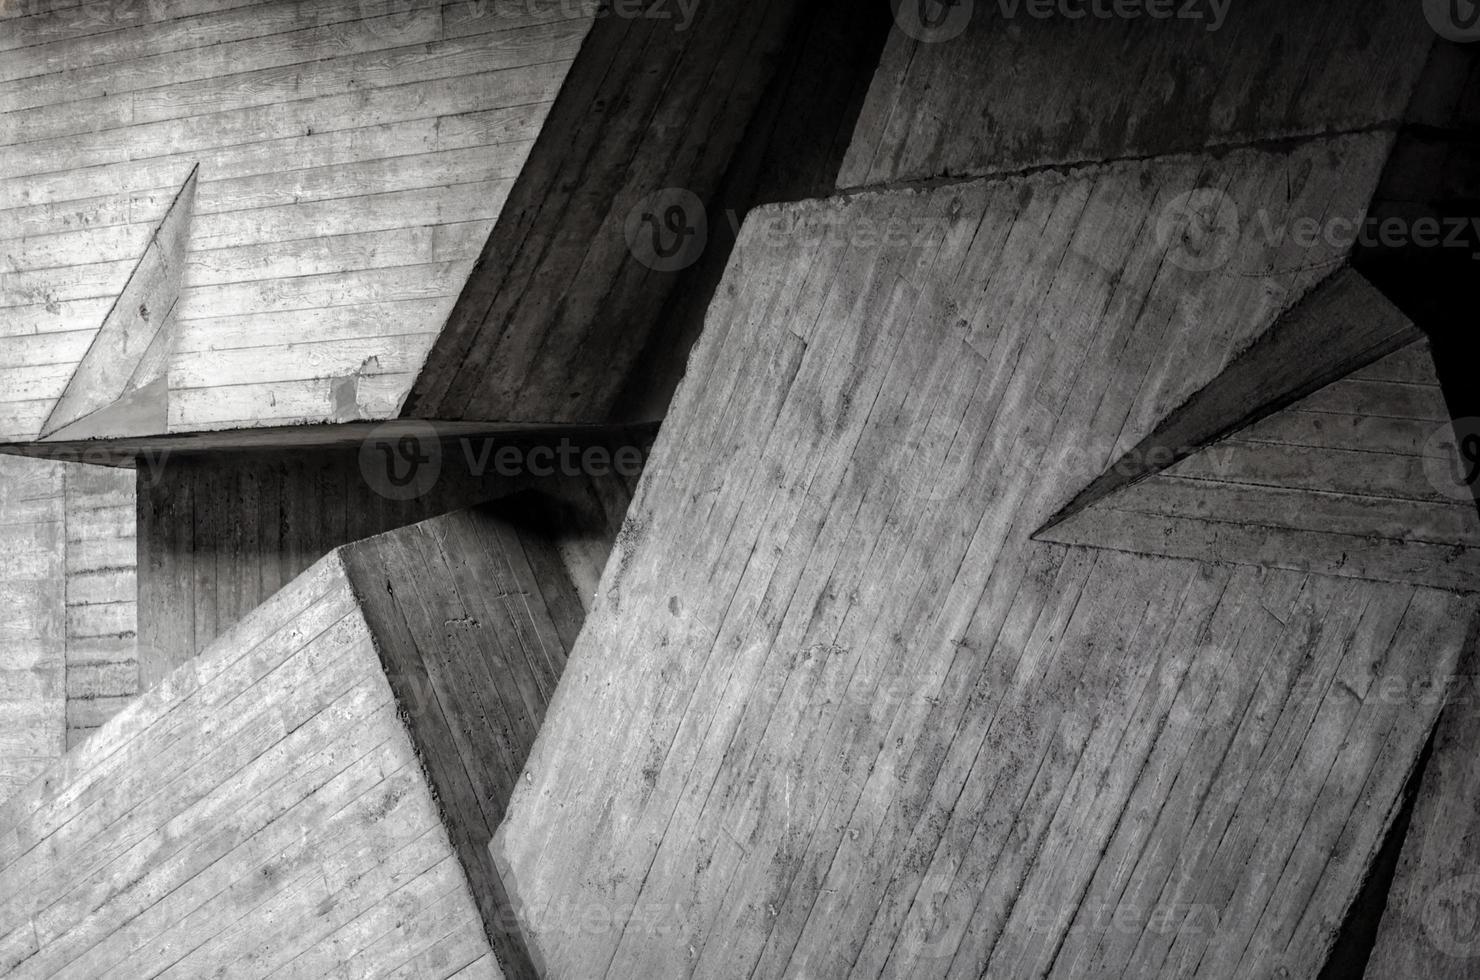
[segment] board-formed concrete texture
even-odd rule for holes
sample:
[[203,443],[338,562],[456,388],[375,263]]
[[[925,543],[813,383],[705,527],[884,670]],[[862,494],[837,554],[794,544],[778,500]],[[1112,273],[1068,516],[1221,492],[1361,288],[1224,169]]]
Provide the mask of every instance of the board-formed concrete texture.
[[[138,513],[139,686],[146,690],[207,645],[280,588],[334,548],[430,518],[528,490],[562,501],[568,514],[559,541],[584,600],[591,596],[630,499],[645,451],[630,440],[599,446],[608,465],[602,477],[557,471],[536,477],[524,463],[533,458],[537,472],[542,452],[560,450],[559,444],[498,442],[438,443],[420,440],[405,446],[395,441],[371,441],[358,451],[309,450],[170,457],[139,470]],[[393,484],[394,469],[407,463],[403,449],[419,461],[404,486]],[[515,451],[521,466],[508,469],[494,462],[497,453]],[[566,440],[586,454],[594,447]]]
[[15,977],[533,977],[508,916],[486,848],[554,689],[582,611],[549,525],[529,522],[544,506],[522,501],[452,514],[337,550],[298,578],[0,807],[0,975]]
[[558,424],[642,421],[612,415],[650,336],[659,332],[661,307],[678,276],[708,244],[710,224],[724,219],[708,213],[710,196],[721,181],[771,78],[805,3],[794,0],[695,0],[614,5],[597,22],[492,235],[402,407],[403,417]]
[[7,338],[2,368],[24,373],[30,384],[0,405],[0,436],[11,442],[58,436],[45,422],[109,320],[139,312],[115,306],[155,247],[157,229],[194,173],[193,212],[168,263],[181,283],[171,322],[166,308],[150,310],[168,360],[168,383],[151,399],[160,414],[127,412],[120,431],[90,430],[88,436],[240,426],[389,416],[449,310],[552,106],[592,20],[579,4],[400,4],[375,0],[285,4],[234,0],[192,0],[166,4],[38,4],[0,20],[0,233],[5,236],[6,274],[0,288],[0,326]]
[[[1193,558],[1459,590],[1480,590],[1480,520],[1462,468],[1462,457],[1426,342],[1420,341],[1365,367],[1117,492],[1039,533],[1040,540],[1117,549],[1134,553]],[[1306,359],[1339,359],[1339,352],[1310,347]],[[1224,402],[1228,418],[1241,418],[1249,403]]]
[[1475,904],[1480,895],[1480,856],[1476,850],[1477,816],[1480,812],[1480,747],[1478,743],[1477,678],[1472,660],[1441,692],[1448,703],[1437,731],[1414,812],[1365,976],[1369,980],[1402,980],[1419,976],[1439,980],[1461,980],[1475,975],[1475,960],[1480,954],[1480,936],[1476,932]]
[[5,553],[0,593],[6,611],[0,630],[0,801],[45,768],[65,751],[65,511],[64,464],[38,460],[0,459],[0,543]]
[[730,0],[599,11],[594,0],[461,2],[184,0],[149,4],[33,4],[0,18],[0,338],[0,442],[57,444],[243,429],[288,429],[281,442],[302,444],[294,428],[397,417],[416,383],[407,416],[508,424],[605,421],[625,377],[618,368],[642,347],[677,271],[629,245],[628,224],[667,216],[660,192],[676,186],[702,203],[718,185],[789,39],[797,3]]
[[494,845],[532,954],[547,978],[663,976],[1316,978],[1387,833],[1442,704],[1431,696],[1474,640],[1480,598],[1424,585],[1041,543],[1032,536],[1081,489],[1254,348],[1342,265],[1339,256],[1245,232],[1218,273],[1153,229],[1168,203],[1202,183],[1223,187],[1244,206],[1337,213],[1368,195],[1388,139],[1378,132],[1202,157],[1134,161],[765,208],[748,221],[551,712]]
[[0,666],[0,802],[81,741],[128,702],[137,691],[133,472],[8,457],[0,459]]
[[1439,40],[1419,3],[1392,3],[1385,0],[1314,0],[1310,2],[1198,0],[1130,5],[1140,16],[1092,16],[1086,3],[1081,17],[1059,16],[1057,5],[1027,2],[899,0],[898,26],[887,47],[839,179],[842,188],[942,177],[984,175],[1041,166],[1155,155],[1340,132],[1395,127],[1405,120],[1424,68]]
[[[896,0],[896,25],[869,93],[837,184],[842,189],[987,175],[1199,151],[1214,158],[1236,147],[1267,146],[1342,133],[1389,133],[1394,141],[1382,181],[1368,205],[1352,212],[1305,215],[1325,234],[1360,242],[1352,257],[1376,287],[1432,335],[1460,329],[1451,325],[1473,272],[1476,128],[1480,83],[1475,45],[1449,39],[1474,40],[1465,5],[1439,0],[1397,4],[1382,0],[1313,0],[1309,2],[1193,0],[1125,4]],[[1215,235],[1231,220],[1263,222],[1271,235],[1288,235],[1297,224],[1281,215],[1228,211],[1216,184],[1209,184],[1187,207]],[[1449,238],[1443,247],[1418,241],[1421,220]],[[1399,221],[1397,241],[1387,240],[1384,222]]]
[[[1278,410],[1390,352],[1415,342],[1422,333],[1363,276],[1347,268],[1330,275],[1280,316],[1276,322],[1232,361],[1213,381],[1167,415],[1150,434],[1126,451],[1114,464],[1078,492],[1054,518],[1061,522],[1109,495]],[[1432,370],[1428,371],[1427,382],[1434,383]],[[1434,391],[1433,400],[1442,401],[1442,396]]]
[[0,454],[0,492],[0,977],[508,977],[517,980],[964,978],[1321,980],[1476,975],[1475,672],[1480,626],[1472,289],[1480,195],[1480,45],[1451,40],[1469,4],[1434,0],[1068,0],[17,0],[0,4]]

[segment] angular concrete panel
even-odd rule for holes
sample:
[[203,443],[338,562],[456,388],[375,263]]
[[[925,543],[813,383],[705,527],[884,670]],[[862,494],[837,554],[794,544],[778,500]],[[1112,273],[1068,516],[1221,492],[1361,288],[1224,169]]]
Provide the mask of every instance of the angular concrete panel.
[[[1186,0],[1165,4],[1032,3],[1027,0],[893,0],[897,21],[837,185],[846,188],[943,177],[977,176],[1042,166],[1149,156],[1396,126],[1406,117],[1437,39],[1420,3],[1326,0],[1297,4],[1268,0]],[[1465,83],[1451,75],[1451,94]]]
[[465,511],[340,549],[322,560],[118,716],[0,809],[0,972],[13,977],[74,976],[529,977],[533,975],[485,850],[564,665],[566,647],[582,612],[550,525],[531,521],[531,504]]
[[1067,498],[1222,372],[1330,270],[1241,240],[1224,271],[1188,270],[1171,258],[1179,244],[1145,233],[1178,190],[1205,180],[1257,205],[1286,201],[1292,169],[1310,174],[1300,191],[1336,208],[1365,193],[1329,155],[1361,145],[1340,140],[1292,152],[1234,152],[1217,161],[1136,162],[763,209],[749,220],[564,680],[494,846],[533,954],[549,978],[656,976],[1078,976],[1315,978],[1384,837],[1440,708],[1421,693],[1454,670],[1480,613],[1477,598],[1416,586],[1042,544],[1031,535]]

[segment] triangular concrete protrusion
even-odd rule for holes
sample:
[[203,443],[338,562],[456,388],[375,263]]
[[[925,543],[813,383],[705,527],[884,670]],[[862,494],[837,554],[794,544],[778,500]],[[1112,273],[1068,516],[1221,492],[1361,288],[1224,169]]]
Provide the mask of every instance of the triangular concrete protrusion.
[[1474,507],[1455,435],[1426,341],[1420,341],[1345,377],[1164,470],[1118,490],[1038,534],[1039,540],[1143,554],[1275,567],[1468,592],[1480,591],[1480,516]]
[[[169,328],[180,293],[198,176],[198,166],[192,170],[155,231],[140,260],[46,422],[41,432],[41,439],[83,438],[72,433],[72,426],[85,419],[97,419],[100,412],[165,379],[169,349]],[[122,428],[89,424],[92,438],[125,436],[161,431],[154,428]],[[133,406],[121,413],[115,422],[122,423],[138,415]]]
[[128,391],[112,403],[59,429],[49,437],[47,441],[85,441],[120,437],[162,431],[168,420],[168,405],[169,393],[167,376],[162,373],[142,387]]
[[1345,267],[1330,276],[1293,307],[1285,311],[1268,330],[1225,368],[1218,377],[1171,413],[1157,428],[1078,494],[1047,523],[1046,530],[1128,486],[1166,468],[1206,446],[1421,337],[1419,330],[1361,275]]

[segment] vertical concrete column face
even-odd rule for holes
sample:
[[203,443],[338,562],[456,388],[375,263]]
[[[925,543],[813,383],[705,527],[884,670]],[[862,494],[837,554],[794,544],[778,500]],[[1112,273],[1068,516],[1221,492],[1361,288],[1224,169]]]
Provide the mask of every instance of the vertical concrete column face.
[[0,565],[0,602],[7,611],[0,629],[0,803],[53,763],[65,750],[66,722],[66,538],[64,465],[47,461],[0,457],[0,540],[4,558]]
[[52,765],[64,752],[83,741],[137,693],[133,475],[130,471],[15,457],[0,457],[0,599],[6,612],[0,628],[0,802]]

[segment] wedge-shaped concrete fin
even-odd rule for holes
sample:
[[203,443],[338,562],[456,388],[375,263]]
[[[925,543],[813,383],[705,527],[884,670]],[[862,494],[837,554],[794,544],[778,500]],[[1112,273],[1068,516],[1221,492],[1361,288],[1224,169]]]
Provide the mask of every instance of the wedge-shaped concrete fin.
[[560,527],[528,520],[544,508],[542,496],[465,510],[341,548],[314,565],[0,808],[0,975],[15,977],[130,975],[328,976],[533,977],[486,850],[562,673],[579,602],[559,556]]
[[[139,261],[43,427],[42,439],[83,438],[67,429],[75,423],[96,416],[131,393],[148,387],[166,376],[169,328],[180,293],[193,212],[199,166],[192,170],[154,232]],[[109,424],[100,416],[88,428],[97,437],[143,434],[161,429],[130,427],[143,422],[127,409]],[[151,412],[147,425],[158,424]]]
[[1422,337],[1417,328],[1361,275],[1344,266],[1286,311],[1215,379],[1168,415],[1156,428],[1080,492],[1048,522],[1048,528],[1129,485],[1167,467],[1207,445]]
[[160,431],[158,427],[166,424],[168,412],[168,377],[161,375],[140,388],[128,390],[114,402],[59,429],[47,438],[51,441],[90,441]]
[[1467,474],[1426,341],[1419,341],[1205,448],[1173,466],[1117,492],[1038,534],[1040,540],[1156,555],[1275,567],[1461,591],[1480,591],[1480,519],[1469,493]]

